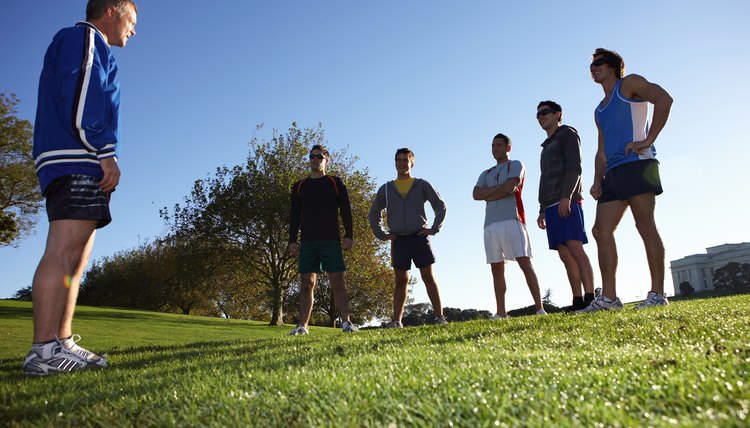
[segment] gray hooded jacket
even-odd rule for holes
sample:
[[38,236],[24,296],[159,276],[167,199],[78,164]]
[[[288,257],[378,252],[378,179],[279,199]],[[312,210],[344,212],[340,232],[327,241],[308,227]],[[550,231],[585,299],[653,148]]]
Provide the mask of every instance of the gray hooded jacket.
[[[443,224],[447,210],[445,202],[437,192],[426,180],[415,178],[405,200],[399,193],[393,181],[389,181],[380,187],[372,204],[368,217],[371,229],[378,239],[385,240],[388,233],[400,236],[412,235],[423,229],[427,229],[428,225],[424,207],[425,202],[429,202],[435,214],[434,222],[430,229],[435,233],[439,232]],[[386,209],[388,231],[384,231],[381,221],[381,211]]]

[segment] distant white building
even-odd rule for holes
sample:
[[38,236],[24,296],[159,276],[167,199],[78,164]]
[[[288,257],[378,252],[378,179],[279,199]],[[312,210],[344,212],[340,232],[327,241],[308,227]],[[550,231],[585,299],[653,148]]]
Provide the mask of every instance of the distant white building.
[[713,278],[713,274],[715,270],[720,268],[731,262],[746,263],[750,263],[750,243],[745,242],[737,244],[727,244],[706,248],[706,254],[698,254],[687,256],[678,260],[671,261],[670,265],[674,287],[675,295],[681,295],[680,284],[686,281],[698,292],[714,289]]

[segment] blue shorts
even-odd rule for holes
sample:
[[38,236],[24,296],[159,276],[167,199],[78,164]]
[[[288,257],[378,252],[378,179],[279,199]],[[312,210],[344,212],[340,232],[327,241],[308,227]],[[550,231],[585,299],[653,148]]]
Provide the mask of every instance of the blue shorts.
[[299,264],[299,272],[302,274],[328,272],[343,272],[346,270],[340,241],[336,240],[318,240],[316,241],[302,241],[300,245]]
[[588,243],[587,235],[585,230],[582,206],[579,201],[571,201],[571,214],[566,218],[561,218],[558,212],[559,203],[546,208],[544,212],[545,216],[546,230],[550,250],[556,250],[559,245],[564,245],[567,241],[572,240],[580,241],[584,244]]
[[434,264],[435,260],[428,237],[414,234],[413,235],[397,236],[395,240],[391,241],[391,251],[392,267],[395,269],[408,271],[411,267],[412,259],[417,268],[422,268]]
[[50,222],[58,220],[94,220],[98,222],[96,228],[102,228],[112,221],[109,206],[110,194],[102,191],[99,186],[101,179],[93,176],[77,174],[58,177],[52,181],[45,190],[47,216]]
[[632,197],[640,194],[653,193],[656,195],[663,193],[659,172],[659,162],[655,159],[649,159],[626,163],[613,168],[607,171],[601,185],[602,193],[598,200],[598,204],[615,201],[626,201]]

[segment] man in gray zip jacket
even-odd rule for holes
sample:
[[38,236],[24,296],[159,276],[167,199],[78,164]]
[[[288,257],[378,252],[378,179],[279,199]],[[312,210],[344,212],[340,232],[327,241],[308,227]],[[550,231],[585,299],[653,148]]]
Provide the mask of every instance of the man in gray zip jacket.
[[[425,180],[412,177],[411,170],[414,165],[414,154],[408,147],[396,150],[395,161],[398,179],[388,182],[380,187],[369,212],[369,222],[374,234],[378,239],[391,241],[391,256],[395,279],[393,314],[392,321],[386,324],[386,328],[400,328],[407,294],[412,260],[419,270],[435,315],[434,324],[448,324],[443,314],[439,291],[432,269],[435,259],[429,241],[429,235],[435,235],[441,229],[447,210],[446,204],[434,188]],[[424,207],[425,202],[429,202],[435,213],[433,225],[429,229]],[[381,216],[384,209],[386,210],[386,220],[388,231],[384,230]]]

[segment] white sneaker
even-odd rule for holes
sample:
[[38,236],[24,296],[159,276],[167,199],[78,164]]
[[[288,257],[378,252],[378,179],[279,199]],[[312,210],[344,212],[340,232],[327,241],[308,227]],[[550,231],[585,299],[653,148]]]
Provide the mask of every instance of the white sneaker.
[[537,311],[536,310],[536,315],[541,315],[539,316],[546,315],[547,315],[547,313],[544,309],[543,307],[542,309],[541,309]]
[[359,327],[349,321],[346,321],[342,323],[342,329],[344,333],[358,332],[359,328]]
[[32,346],[32,350],[27,355],[23,364],[23,370],[25,374],[30,375],[40,376],[63,372],[67,372],[84,369],[96,366],[96,364],[90,364],[82,357],[66,349],[57,338],[55,341],[42,346]]
[[440,325],[446,325],[449,323],[445,317],[446,316],[436,316],[434,319],[433,324]]
[[496,314],[493,315],[491,319],[493,320],[506,319],[510,317],[506,314],[505,316],[502,316],[496,313]]
[[660,306],[668,306],[669,303],[666,297],[656,292],[651,291],[647,294],[647,298],[645,300],[635,307],[635,309],[643,309],[651,307]]
[[583,309],[575,311],[576,314],[586,313],[604,310],[622,309],[623,305],[619,298],[615,298],[614,300],[610,300],[602,295],[600,295],[587,307]]
[[299,325],[297,325],[291,332],[287,334],[293,336],[306,335],[309,333],[307,328],[303,326]]
[[82,358],[88,363],[97,365],[101,367],[108,367],[108,362],[106,359],[106,355],[100,355],[92,352],[78,345],[77,342],[81,340],[81,336],[77,334],[74,334],[70,337],[60,341],[67,350],[76,354]]
[[390,329],[395,328],[403,328],[402,322],[399,320],[392,320],[383,327],[384,328]]

